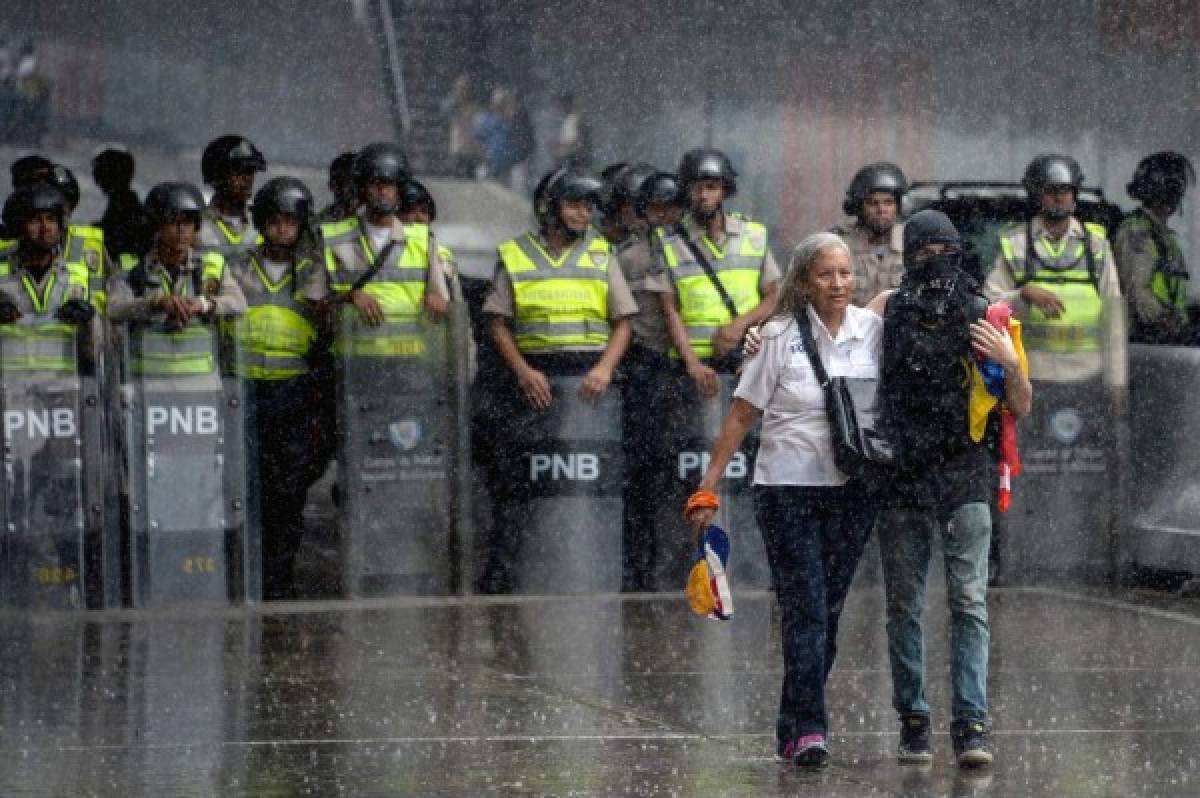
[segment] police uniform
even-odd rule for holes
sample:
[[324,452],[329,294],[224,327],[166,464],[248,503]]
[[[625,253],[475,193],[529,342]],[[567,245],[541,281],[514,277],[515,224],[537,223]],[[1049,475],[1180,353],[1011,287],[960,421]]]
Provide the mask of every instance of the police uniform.
[[1187,289],[1188,271],[1176,232],[1143,209],[1138,209],[1124,218],[1116,230],[1112,244],[1123,287],[1129,303],[1133,326],[1153,338],[1156,327],[1161,329],[1173,318],[1177,326],[1187,322]]
[[198,250],[218,253],[227,258],[253,250],[258,245],[260,237],[251,220],[246,216],[232,218],[223,216],[211,205],[201,213],[201,226],[195,237],[194,245]]
[[89,289],[92,302],[101,313],[105,312],[106,300],[106,283],[108,275],[112,273],[113,266],[106,249],[104,231],[98,227],[86,225],[69,224],[66,229],[63,250],[65,260],[70,263],[83,263],[89,271]]
[[0,354],[0,368],[7,370],[57,371],[64,373],[74,373],[77,367],[74,344],[77,327],[59,320],[57,314],[65,302],[72,300],[87,301],[89,294],[87,268],[81,263],[68,263],[61,257],[57,257],[40,281],[16,263],[15,250],[0,256],[0,297],[15,306],[21,317],[16,323],[0,324],[0,338],[4,350]]
[[[782,274],[769,248],[766,227],[737,213],[726,213],[724,234],[715,242],[710,240],[705,229],[689,217],[684,222],[684,230],[692,243],[706,258],[740,314],[744,314],[757,306],[771,285],[780,281]],[[687,330],[692,349],[701,360],[711,360],[714,353],[712,340],[719,328],[733,321],[727,305],[678,232],[663,233],[662,248],[668,280],[657,285],[676,296],[681,319]],[[672,357],[679,358],[679,353],[672,348]]]
[[327,274],[319,252],[299,250],[294,260],[286,264],[266,260],[262,247],[231,259],[227,268],[246,299],[246,315],[225,325],[237,348],[237,372],[246,379],[246,391],[251,414],[253,473],[261,512],[264,600],[294,598],[294,564],[303,533],[303,511],[309,486],[317,479],[324,464],[313,442],[313,424],[316,412],[310,378],[310,356],[319,332],[314,304],[327,296]]
[[226,266],[224,258],[216,253],[202,253],[192,248],[174,278],[153,250],[142,257],[122,255],[120,270],[110,277],[108,283],[108,318],[115,322],[159,320],[163,314],[158,302],[165,296],[195,297],[202,296],[209,300],[211,307],[206,315],[216,318],[229,318],[242,315],[246,309],[246,301],[241,289]]
[[[609,344],[612,322],[633,317],[639,311],[621,270],[614,260],[609,243],[592,228],[557,257],[549,254],[547,243],[539,233],[530,232],[501,244],[493,284],[483,304],[483,314],[511,321],[516,346],[531,365],[550,376],[584,374]],[[518,477],[503,471],[501,458],[487,459],[485,465],[491,469],[487,481],[492,496],[493,526],[487,546],[487,559],[477,587],[487,593],[511,590],[515,583],[514,569],[528,518],[528,502]],[[496,387],[496,406],[483,450],[519,451],[538,411],[531,409],[522,395],[514,375],[506,368]]]
[[[999,252],[983,289],[990,301],[1005,300],[1012,306],[1024,329],[1024,341],[1029,360],[1031,377],[1034,381],[1077,382],[1100,377],[1104,372],[1103,343],[1104,299],[1120,296],[1118,274],[1103,227],[1089,223],[1085,225],[1072,216],[1065,236],[1058,243],[1050,239],[1040,215],[1027,224],[1019,223],[1001,230]],[[1066,308],[1059,318],[1052,319],[1020,297],[1020,287],[1032,283],[1055,293]],[[1028,232],[1032,234],[1034,245],[1027,248]]]
[[881,241],[874,241],[875,236],[871,230],[860,222],[848,227],[836,227],[831,231],[841,237],[850,250],[855,281],[852,303],[859,306],[864,306],[880,293],[897,288],[903,275],[903,224],[895,224]]

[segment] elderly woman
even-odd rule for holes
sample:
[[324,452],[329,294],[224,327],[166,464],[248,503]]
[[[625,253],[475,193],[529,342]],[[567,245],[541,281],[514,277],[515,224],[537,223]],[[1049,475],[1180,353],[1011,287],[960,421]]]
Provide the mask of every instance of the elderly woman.
[[717,506],[714,489],[747,431],[762,415],[761,442],[754,473],[756,517],[764,539],[780,602],[785,673],[777,725],[777,753],[798,766],[812,768],[828,765],[825,683],[836,654],[836,635],[843,604],[874,519],[875,510],[871,492],[842,473],[835,466],[823,392],[814,373],[798,324],[807,321],[825,370],[832,376],[878,377],[883,320],[875,312],[850,305],[854,284],[850,250],[838,236],[819,232],[802,241],[792,255],[775,315],[762,327],[762,352],[748,361],[730,409],[712,451],[710,464],[696,493],[688,502],[688,523],[699,529],[710,522]]

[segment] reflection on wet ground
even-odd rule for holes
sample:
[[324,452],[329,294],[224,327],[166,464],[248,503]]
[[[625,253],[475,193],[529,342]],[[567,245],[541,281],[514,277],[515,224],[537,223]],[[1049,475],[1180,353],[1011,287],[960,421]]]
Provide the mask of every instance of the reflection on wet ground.
[[732,623],[691,617],[680,596],[421,600],[315,603],[247,609],[1,616],[0,795],[316,795],[688,795],[957,796],[1200,795],[1200,671],[1200,621],[1185,608],[1153,606],[1130,597],[1030,588],[993,593],[992,693],[997,764],[989,770],[962,773],[952,763],[948,735],[947,621],[935,603],[928,642],[937,737],[933,767],[898,766],[879,586],[855,589],[843,621],[840,659],[831,679],[834,766],[822,774],[804,774],[774,761],[773,718],[781,676],[777,620],[769,594],[741,595]]

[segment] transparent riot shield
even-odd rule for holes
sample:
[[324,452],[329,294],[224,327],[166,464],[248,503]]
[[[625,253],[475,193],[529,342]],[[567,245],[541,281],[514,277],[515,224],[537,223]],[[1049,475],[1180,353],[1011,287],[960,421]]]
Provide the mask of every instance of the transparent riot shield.
[[5,606],[36,608],[110,607],[120,602],[119,548],[105,533],[103,493],[103,432],[96,379],[96,345],[92,325],[82,327],[24,318],[17,323],[0,325],[0,402],[3,412],[4,454],[3,506],[4,524],[1,588]]
[[[660,584],[682,590],[689,569],[694,544],[683,520],[682,509],[687,498],[696,488],[709,465],[709,455],[729,407],[736,387],[736,376],[720,374],[718,394],[712,399],[703,400],[690,378],[680,375],[680,410],[671,420],[674,445],[674,489],[668,503],[668,512],[659,528],[659,559],[667,570],[660,573]],[[763,539],[755,518],[752,489],[754,462],[758,448],[759,427],[756,423],[728,465],[717,491],[721,506],[713,522],[729,534],[731,542],[729,572],[734,588],[766,588],[772,584]]]
[[1033,375],[1033,412],[1018,424],[1018,439],[1023,471],[1013,482],[1011,509],[1002,515],[993,533],[999,536],[995,549],[1007,581],[1034,582],[1066,576],[1089,581],[1105,581],[1113,577],[1114,542],[1124,511],[1128,455],[1127,414],[1128,367],[1123,299],[1106,302],[1103,344],[1099,353],[1104,370],[1096,376],[1076,381],[1041,380],[1035,368]]
[[456,520],[459,516],[455,485],[462,472],[462,416],[455,353],[460,303],[452,303],[451,317],[437,324],[427,320],[391,321],[375,327],[363,323],[351,309],[340,317],[335,348],[338,359],[338,469],[341,501],[339,521],[343,553],[343,587],[351,597],[405,594],[446,594],[456,589],[458,552]]
[[245,456],[246,435],[241,383],[221,347],[216,327],[196,321],[182,329],[167,329],[161,324],[129,324],[119,331],[123,355],[121,400],[124,413],[124,459],[128,475],[123,507],[127,518],[131,600],[136,607],[199,602],[213,603],[257,601],[261,594],[261,566],[258,541],[246,521]]
[[622,404],[619,390],[611,389],[595,402],[578,397],[582,376],[548,376],[554,400],[547,411],[523,410],[515,423],[506,423],[504,441],[499,443],[497,475],[508,482],[503,500],[514,506],[491,508],[504,521],[498,535],[516,539],[513,573],[517,592],[542,594],[615,592],[621,589],[624,457],[621,440]]

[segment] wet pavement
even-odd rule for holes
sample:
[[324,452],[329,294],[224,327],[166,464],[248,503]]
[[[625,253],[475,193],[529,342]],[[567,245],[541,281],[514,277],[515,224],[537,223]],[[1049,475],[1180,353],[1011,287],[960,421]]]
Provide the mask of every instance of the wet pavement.
[[834,765],[821,774],[806,774],[774,761],[773,722],[781,676],[777,620],[769,594],[738,595],[737,616],[728,624],[694,618],[680,596],[410,600],[302,603],[258,608],[0,616],[3,656],[0,662],[0,796],[409,795],[953,796],[1200,795],[1200,620],[1195,602],[1152,600],[1095,591],[1018,588],[993,591],[992,696],[997,764],[968,773],[953,766],[948,735],[947,620],[934,601],[928,635],[936,735],[932,767],[898,766],[879,586],[859,585],[849,598],[830,694]]

